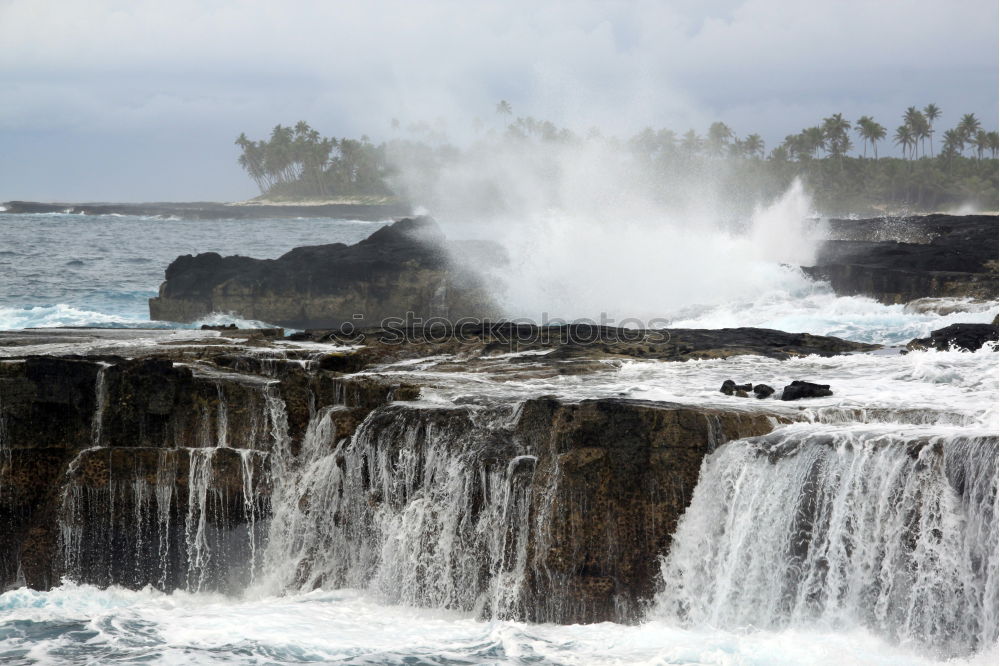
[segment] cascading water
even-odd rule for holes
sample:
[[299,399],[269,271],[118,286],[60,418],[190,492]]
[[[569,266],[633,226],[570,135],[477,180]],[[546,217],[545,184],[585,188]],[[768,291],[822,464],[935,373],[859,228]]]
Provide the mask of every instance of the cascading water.
[[95,397],[96,405],[93,418],[91,430],[91,445],[95,447],[100,445],[102,436],[104,413],[106,409],[108,398],[108,390],[106,376],[106,371],[111,365],[103,362],[99,364],[95,382]]
[[963,655],[996,643],[998,620],[997,436],[987,432],[941,434],[912,426],[886,425],[823,426],[797,424],[760,438],[730,442],[705,460],[693,500],[677,530],[662,569],[664,588],[657,598],[655,614],[691,626],[770,629],[809,625],[841,628],[861,625],[905,644],[929,647],[942,656]]
[[527,455],[506,455],[489,443],[498,422],[509,415],[509,408],[494,414],[477,414],[460,408],[426,421],[422,409],[386,408],[370,415],[352,438],[335,441],[335,418],[341,406],[319,411],[305,436],[297,474],[291,475],[292,482],[276,486],[271,530],[265,560],[270,578],[266,583],[271,591],[325,587],[365,588],[389,602],[473,611],[499,617],[521,615],[519,590],[525,575],[530,484],[535,458]]
[[[98,374],[92,430],[93,446],[79,452],[69,464],[61,502],[59,542],[63,571],[73,580],[98,584],[152,585],[164,589],[240,591],[255,578],[259,565],[257,545],[265,541],[269,513],[272,451],[287,454],[287,421],[282,400],[272,384],[260,384],[259,403],[249,409],[248,441],[233,441],[226,392],[221,382],[215,382],[216,405],[202,404],[194,430],[196,446],[148,447],[112,447],[101,444],[101,425],[109,396],[103,365]],[[262,430],[272,439],[268,444],[255,441]]]

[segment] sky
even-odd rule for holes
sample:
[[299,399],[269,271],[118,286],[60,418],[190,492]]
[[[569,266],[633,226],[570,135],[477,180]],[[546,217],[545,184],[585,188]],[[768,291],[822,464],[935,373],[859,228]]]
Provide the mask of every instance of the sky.
[[243,200],[258,193],[236,163],[236,135],[264,138],[272,126],[306,120],[324,135],[391,138],[391,120],[432,123],[458,138],[469,134],[475,118],[499,126],[496,101],[509,100],[516,115],[531,115],[582,131],[597,125],[607,134],[630,135],[646,126],[703,132],[712,121],[722,120],[739,135],[761,133],[770,151],[784,137],[839,111],[852,121],[868,114],[893,131],[906,107],[936,103],[943,111],[937,136],[965,113],[977,113],[986,129],[996,129],[998,110],[998,3],[994,0],[694,0],[615,2],[459,1],[287,1],[0,0],[0,200],[85,201]]

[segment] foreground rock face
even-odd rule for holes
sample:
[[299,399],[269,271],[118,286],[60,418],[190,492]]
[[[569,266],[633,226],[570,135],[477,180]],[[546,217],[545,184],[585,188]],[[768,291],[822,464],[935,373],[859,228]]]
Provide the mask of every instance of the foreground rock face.
[[815,266],[803,268],[813,278],[829,281],[837,294],[869,296],[887,304],[904,303],[917,299],[932,297],[953,297],[994,300],[998,291],[998,217],[985,215],[963,216],[930,215],[921,217],[867,220],[834,220],[830,222],[833,239],[825,242],[820,248]]
[[[361,379],[346,391],[342,382],[310,375],[297,362],[275,362],[270,377],[199,370],[162,358],[101,357],[31,357],[0,362],[0,585],[19,583],[41,588],[52,586],[66,573],[96,584],[157,585],[171,590],[186,583],[188,550],[184,528],[189,517],[205,515],[222,537],[236,524],[245,524],[254,512],[266,513],[268,488],[261,470],[276,445],[293,454],[305,430],[313,404],[344,404],[342,419],[347,426],[375,406],[395,396],[395,387]],[[191,485],[192,465],[198,470],[217,501],[208,509],[191,505],[205,501]],[[150,522],[152,514],[143,512],[159,498],[162,523]],[[103,524],[110,510],[121,523]],[[263,483],[244,488],[249,479]],[[347,395],[359,404],[348,406]]]
[[[785,417],[763,409],[741,410],[611,398],[573,402],[545,396],[512,403],[487,399],[452,405],[414,403],[422,387],[398,379],[344,370],[377,362],[368,348],[278,348],[263,338],[226,339],[215,332],[156,333],[165,343],[140,348],[111,331],[108,349],[95,347],[92,333],[45,331],[35,340],[61,350],[59,356],[9,356],[19,349],[33,349],[30,331],[11,335],[0,368],[0,584],[49,588],[66,575],[80,582],[237,592],[264,571],[266,549],[285,548],[279,558],[292,575],[289,586],[342,585],[369,587],[400,602],[476,611],[485,616],[557,622],[634,621],[655,591],[659,561],[695,487],[703,456],[728,440],[767,433]],[[583,364],[587,348],[604,359],[603,343],[555,354],[565,344],[552,343],[551,373]],[[478,351],[498,342],[488,330],[461,352],[473,371]],[[70,355],[64,340],[74,335],[88,342],[89,356]],[[746,331],[732,333],[734,344],[745,345]],[[296,550],[311,534],[316,548]],[[301,533],[285,532],[285,525],[301,525]],[[723,334],[711,346],[725,348]]]
[[532,480],[534,503],[530,512],[536,529],[528,545],[528,571],[524,615],[528,620],[549,622],[638,621],[645,603],[653,597],[659,568],[659,556],[666,552],[678,521],[691,500],[703,457],[717,446],[730,440],[772,431],[773,424],[765,414],[728,413],[715,410],[605,399],[568,405],[552,401],[532,401],[525,406],[519,426],[529,450],[539,457]]
[[150,299],[150,315],[153,320],[189,322],[214,312],[232,312],[241,316],[294,328],[350,325],[357,326],[376,324],[389,317],[404,317],[408,312],[424,320],[434,317],[490,316],[494,312],[487,291],[477,277],[451,262],[444,237],[434,222],[426,218],[405,219],[379,230],[356,245],[335,244],[296,248],[275,260],[262,260],[239,256],[223,257],[215,253],[181,256],[169,265],[158,297]]

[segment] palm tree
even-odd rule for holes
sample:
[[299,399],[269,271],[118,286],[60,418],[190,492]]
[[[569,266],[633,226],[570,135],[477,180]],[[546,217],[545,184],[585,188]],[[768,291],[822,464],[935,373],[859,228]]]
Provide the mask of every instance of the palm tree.
[[869,135],[870,128],[874,122],[870,116],[863,116],[855,122],[855,130],[863,142],[863,157],[867,157],[867,147],[870,142]]
[[964,148],[964,143],[960,133],[957,129],[945,130],[943,137],[944,140],[940,156],[950,160],[952,158],[960,154]]
[[884,139],[886,135],[886,130],[883,126],[876,122],[869,116],[864,116],[856,122],[856,131],[862,138],[865,145],[865,157],[867,146],[870,142],[873,148],[875,159],[878,159],[877,148],[877,141]]
[[787,162],[790,156],[790,151],[787,142],[778,146],[772,150],[769,157],[771,161],[780,162]]
[[876,160],[878,159],[877,146],[877,142],[885,139],[887,133],[887,129],[877,122],[873,121],[869,129],[870,133],[869,140],[872,144],[874,152],[874,156]]
[[848,132],[850,129],[850,123],[839,113],[837,113],[823,120],[822,130],[825,143],[829,156],[840,158],[851,148],[851,144]]
[[707,134],[706,143],[709,154],[717,157],[721,156],[733,134],[732,130],[725,124],[717,121],[712,123],[709,128]]
[[1000,136],[997,131],[992,131],[987,134],[988,140],[988,147],[991,152],[991,156],[996,159],[998,155],[998,140],[1000,140]]
[[940,117],[942,111],[935,104],[930,103],[923,109],[923,113],[927,121],[928,127],[928,132],[930,140],[931,152],[931,157],[934,157],[933,138],[933,124],[936,119]]
[[962,140],[962,146],[961,150],[964,150],[966,144],[973,144],[975,135],[981,128],[980,122],[972,113],[963,115],[956,128]]
[[496,113],[501,116],[505,118],[509,118],[512,114],[512,108],[509,102],[505,100],[500,100],[496,106]]
[[903,150],[904,158],[907,156],[907,151],[914,145],[915,141],[911,128],[905,124],[897,128],[894,140],[894,144],[901,146]]
[[925,140],[929,140],[931,136],[930,125],[926,118],[921,113],[915,117],[912,131],[914,138],[914,143],[919,140],[921,148],[921,153],[925,155],[926,151],[923,148]]
[[825,133],[821,127],[816,126],[804,129],[801,133],[801,149],[808,157],[813,158],[818,150],[826,148],[826,137]]
[[763,157],[765,148],[764,142],[762,138],[759,134],[754,133],[746,137],[746,138],[743,142],[743,148],[747,156],[752,158],[757,157]]
[[915,107],[911,106],[906,109],[903,119],[904,125],[908,128],[912,141],[912,158],[916,157],[916,149],[919,141],[923,139],[926,134],[927,121],[922,112]]
[[703,140],[697,134],[694,129],[690,129],[682,136],[681,147],[688,156],[693,156],[699,153],[703,144]]
[[982,159],[984,152],[990,149],[990,136],[985,130],[979,129],[976,134],[973,141],[977,154],[977,159]]

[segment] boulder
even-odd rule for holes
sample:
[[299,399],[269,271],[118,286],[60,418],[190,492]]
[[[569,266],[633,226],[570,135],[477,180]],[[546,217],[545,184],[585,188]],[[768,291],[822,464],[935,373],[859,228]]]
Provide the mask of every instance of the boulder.
[[967,216],[930,215],[918,217],[884,218],[869,220],[830,220],[830,238],[820,246],[814,265],[802,269],[812,277],[828,281],[839,295],[865,295],[888,304],[904,303],[921,298],[959,297],[992,300],[997,295],[998,219],[995,215],[973,215]]
[[[476,274],[454,261],[443,233],[430,218],[407,218],[380,229],[356,245],[334,244],[296,248],[277,259],[267,260],[207,253],[177,257],[167,268],[158,296],[150,300],[150,318],[156,320],[190,322],[214,312],[226,312],[287,327],[305,328],[377,325],[389,318],[408,318],[423,321],[433,318],[487,317],[496,313],[487,287]],[[502,261],[502,252],[493,245],[493,261]]]
[[764,399],[769,397],[776,392],[774,389],[768,385],[764,384],[758,384],[753,387],[753,391],[755,395],[758,399]]
[[829,385],[824,385],[803,381],[795,380],[789,385],[784,387],[781,398],[784,401],[791,401],[805,398],[824,397],[833,395]]
[[748,392],[752,390],[752,384],[747,384],[737,385],[734,380],[726,379],[719,391],[727,395],[736,395],[740,397],[747,397]]
[[993,351],[997,351],[998,333],[998,326],[995,318],[994,323],[988,324],[958,323],[933,331],[929,337],[914,339],[907,344],[907,350],[933,349],[944,351],[954,348],[966,351],[975,351],[981,349],[985,343],[993,342]]

